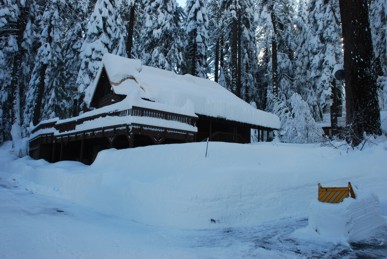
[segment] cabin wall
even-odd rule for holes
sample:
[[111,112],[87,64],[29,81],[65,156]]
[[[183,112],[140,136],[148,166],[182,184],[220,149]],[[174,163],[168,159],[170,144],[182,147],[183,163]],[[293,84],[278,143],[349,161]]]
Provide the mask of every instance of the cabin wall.
[[197,141],[203,141],[208,138],[212,141],[219,141],[239,143],[250,143],[250,131],[251,127],[247,124],[239,123],[218,118],[213,118],[199,115],[199,118],[197,122],[198,133],[197,134]]
[[103,68],[92,100],[90,105],[95,108],[99,108],[118,102],[123,100],[125,96],[118,95],[113,92],[112,87],[107,74],[105,68]]

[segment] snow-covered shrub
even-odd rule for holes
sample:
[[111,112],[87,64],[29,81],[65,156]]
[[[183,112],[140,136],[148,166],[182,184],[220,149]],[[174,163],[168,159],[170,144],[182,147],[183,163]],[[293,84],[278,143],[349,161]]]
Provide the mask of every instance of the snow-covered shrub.
[[323,132],[322,128],[317,125],[311,113],[308,105],[302,98],[298,93],[294,93],[289,100],[281,102],[276,102],[274,109],[275,113],[280,117],[281,122],[280,137],[281,141],[291,143],[309,143],[318,142],[322,140]]
[[27,155],[27,152],[28,138],[22,138],[22,130],[20,126],[16,123],[15,122],[12,126],[11,132],[12,140],[12,147],[13,151],[17,156],[22,157]]

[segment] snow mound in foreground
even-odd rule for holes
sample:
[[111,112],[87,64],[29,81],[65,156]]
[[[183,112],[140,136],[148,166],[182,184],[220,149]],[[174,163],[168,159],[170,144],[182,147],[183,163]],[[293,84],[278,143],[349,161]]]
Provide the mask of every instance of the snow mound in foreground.
[[354,243],[364,241],[369,239],[376,235],[378,230],[386,223],[381,211],[379,200],[376,195],[368,193],[364,193],[356,191],[357,199],[348,198],[338,204],[325,203],[317,201],[313,201],[310,206],[309,213],[308,226],[295,232],[294,236],[303,239],[322,239],[328,242],[347,244],[348,243]]

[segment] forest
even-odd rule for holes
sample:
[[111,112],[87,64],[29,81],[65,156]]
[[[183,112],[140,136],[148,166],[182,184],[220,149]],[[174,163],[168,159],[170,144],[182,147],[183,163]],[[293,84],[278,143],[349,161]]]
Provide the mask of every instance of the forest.
[[306,143],[320,141],[322,133],[320,124],[326,114],[334,113],[338,117],[345,117],[347,133],[353,136],[350,141],[356,145],[361,141],[363,133],[380,134],[380,118],[379,111],[387,108],[387,67],[386,20],[387,2],[383,0],[228,0],[187,0],[185,6],[179,6],[174,0],[2,0],[0,12],[0,143],[15,137],[28,137],[30,128],[43,120],[54,118],[68,118],[88,109],[84,94],[95,78],[104,52],[142,60],[142,64],[172,71],[178,74],[189,74],[213,80],[257,108],[277,114],[281,120],[280,140],[284,142]]

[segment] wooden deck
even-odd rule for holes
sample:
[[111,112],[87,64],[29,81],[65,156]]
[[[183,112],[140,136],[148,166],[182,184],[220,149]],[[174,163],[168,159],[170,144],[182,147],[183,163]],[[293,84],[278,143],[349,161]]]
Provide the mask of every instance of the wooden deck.
[[[250,143],[252,125],[230,121],[220,118],[215,118],[199,115],[197,117],[140,107],[134,106],[130,109],[79,117],[71,119],[44,122],[39,124],[36,128],[32,130],[32,137],[29,142],[29,153],[32,158],[37,159],[44,159],[50,162],[55,162],[65,160],[73,160],[80,161],[86,164],[91,164],[94,160],[99,151],[110,148],[115,148],[119,149],[159,144],[182,143],[192,142],[205,140],[241,143]],[[151,119],[149,125],[136,122],[130,122],[126,123],[122,119],[122,123],[101,127],[95,127],[84,130],[77,130],[78,126],[91,121],[106,117],[106,116],[119,118],[130,117],[141,117],[154,118],[163,121],[171,121],[178,122],[197,129],[197,131],[191,131],[174,128],[163,127],[151,125]],[[257,127],[258,133],[258,137],[257,141],[270,141],[271,137],[269,133],[273,130],[272,129],[261,127]]]
[[[174,113],[170,113],[139,107],[133,107],[132,109],[116,112],[106,113],[69,120],[55,122],[41,123],[36,128],[32,130],[32,133],[37,135],[29,140],[29,150],[30,156],[36,159],[42,158],[48,161],[53,162],[60,161],[66,159],[73,160],[77,160],[87,164],[92,163],[99,151],[108,148],[125,148],[143,146],[164,143],[177,143],[192,142],[196,140],[196,132],[164,127],[134,123],[126,123],[102,127],[98,127],[80,131],[75,130],[77,126],[85,122],[108,116],[117,117],[131,116],[142,117],[148,117],[184,123],[195,127],[197,118]],[[53,131],[48,133],[43,131],[50,129]],[[42,131],[41,135],[38,131]]]

